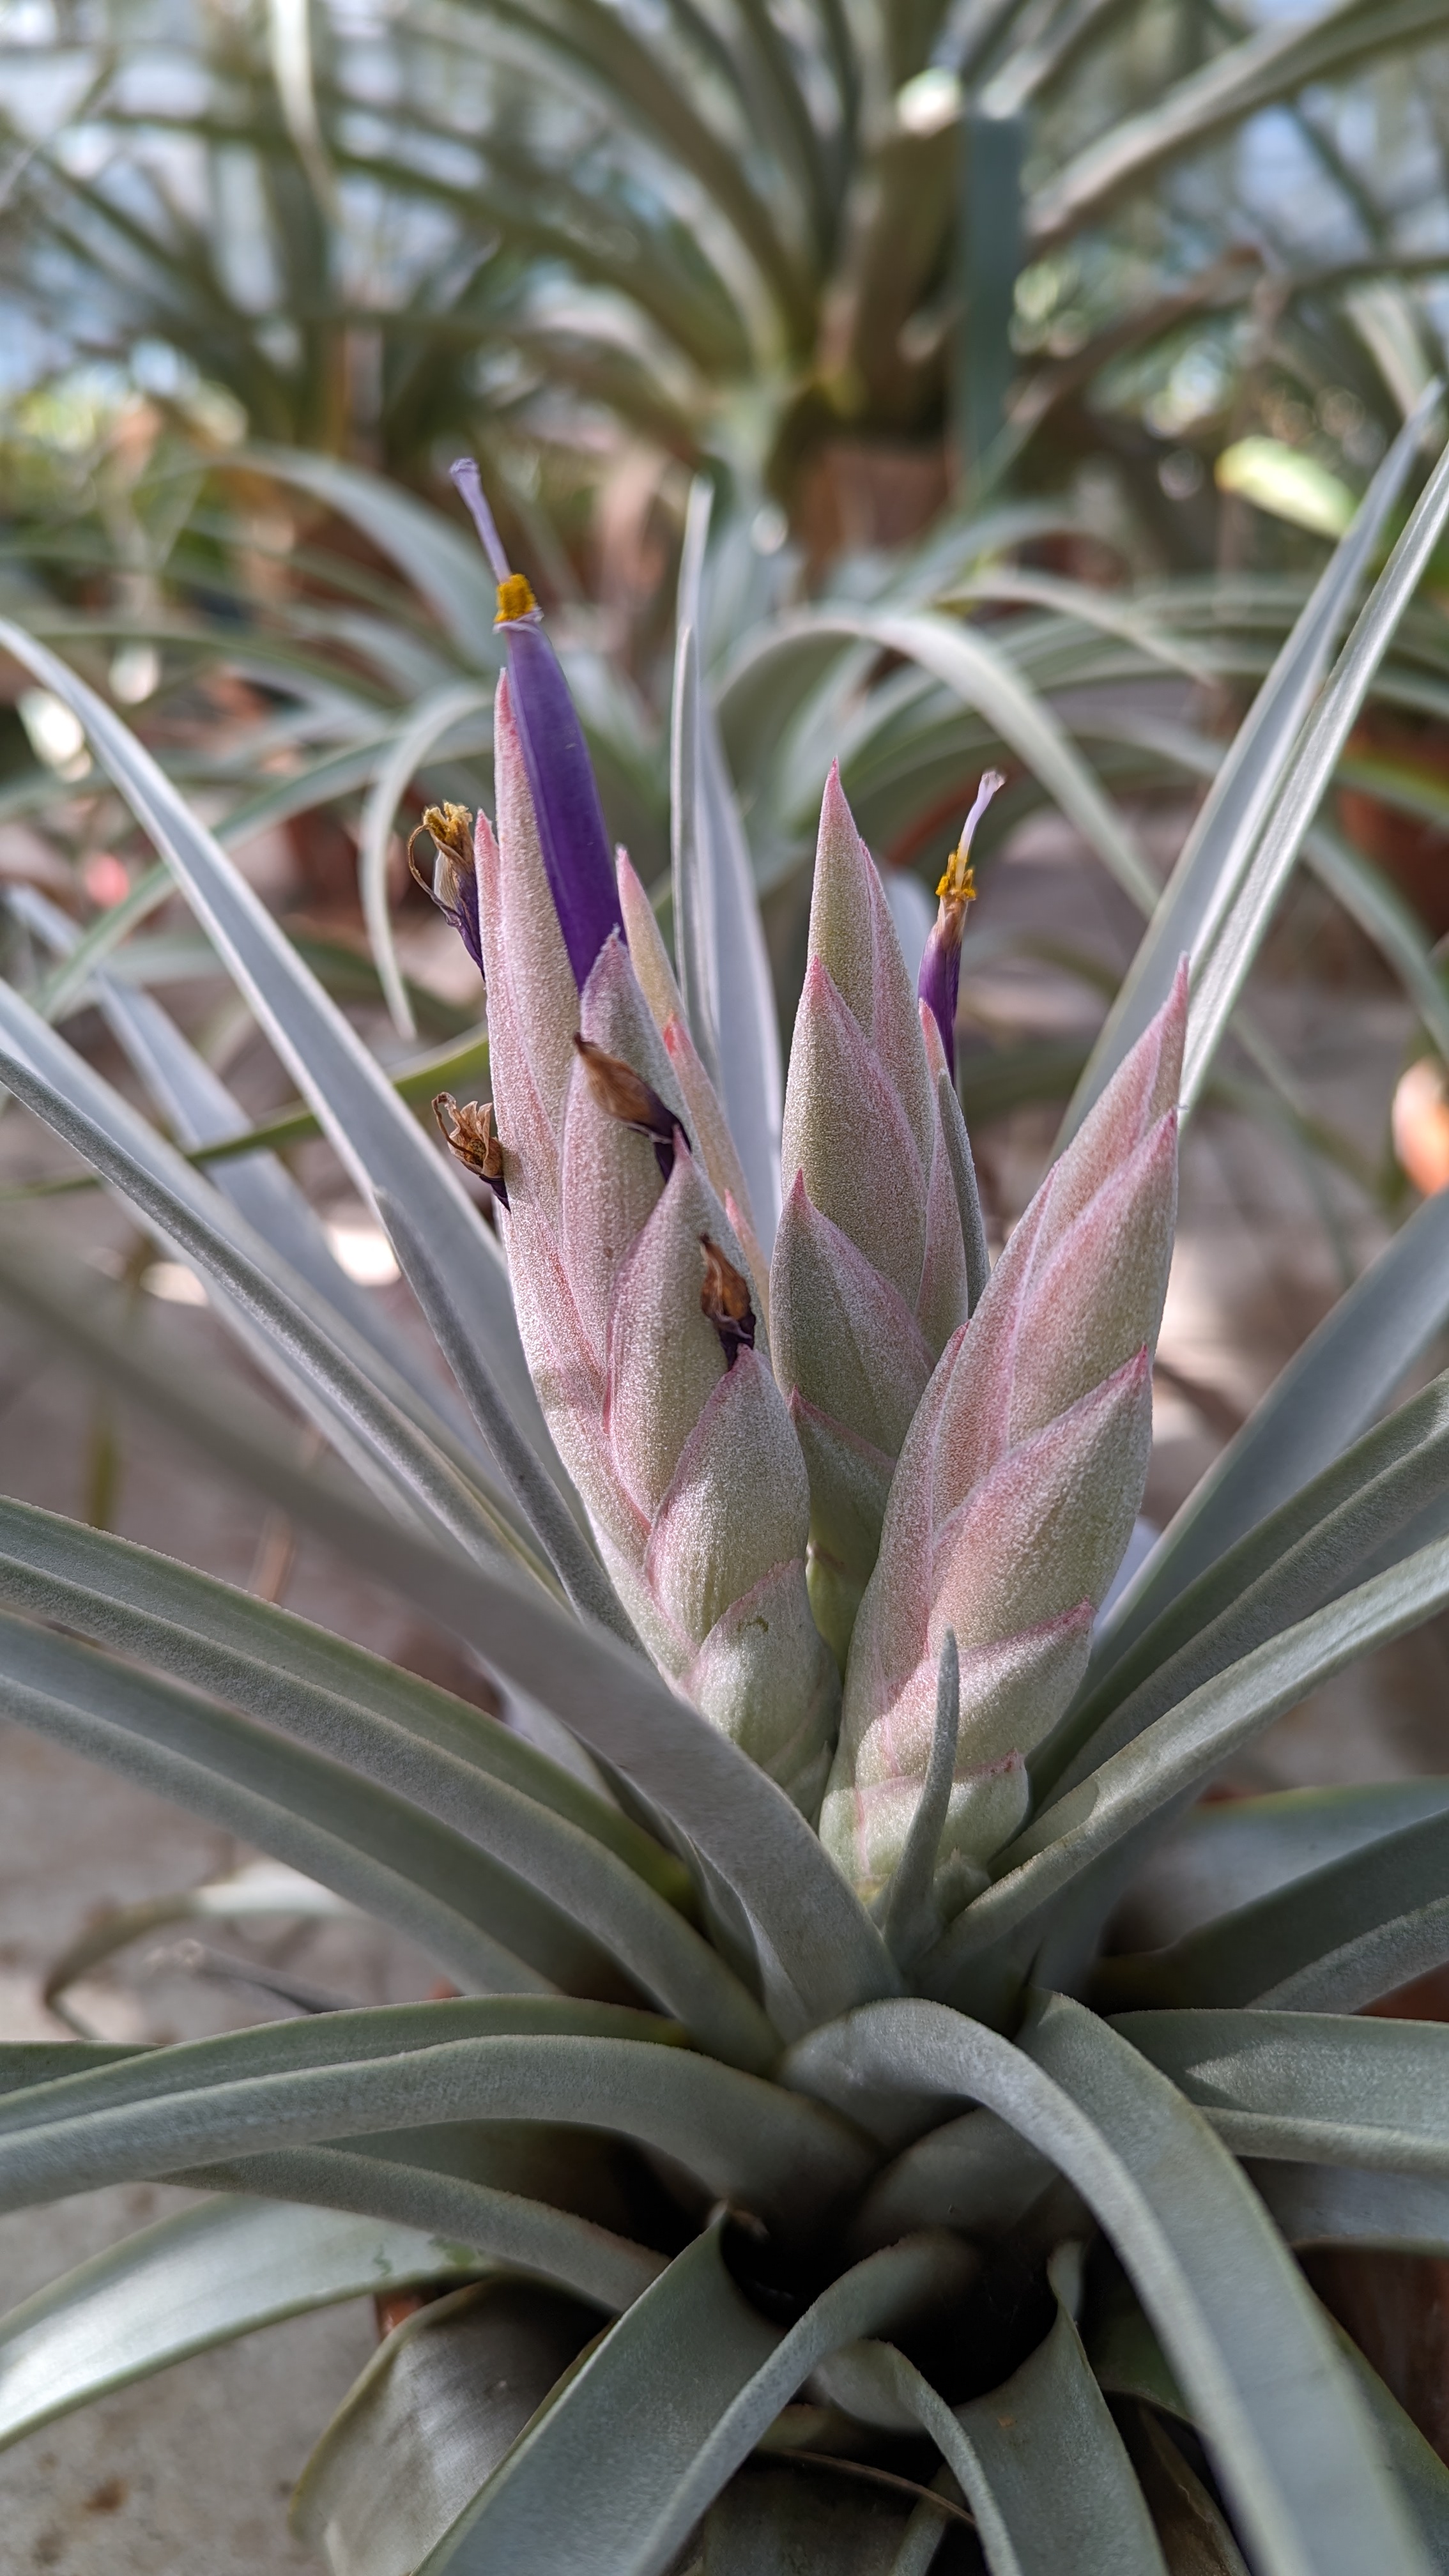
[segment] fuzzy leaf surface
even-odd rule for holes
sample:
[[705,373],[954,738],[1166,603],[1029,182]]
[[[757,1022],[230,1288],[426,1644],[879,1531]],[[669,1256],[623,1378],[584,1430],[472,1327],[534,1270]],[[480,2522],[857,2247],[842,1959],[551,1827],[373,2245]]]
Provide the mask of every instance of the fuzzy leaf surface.
[[1449,1960],[1449,1815],[1416,1821],[1231,1912],[1148,1959],[1105,1963],[1104,1972],[1118,2003],[1354,2012]]
[[1321,1610],[1210,1680],[1092,1773],[1056,1807],[1048,1809],[1003,1856],[1002,1875],[963,1913],[924,1963],[923,1973],[935,1991],[955,1991],[962,1978],[993,1977],[989,1953],[1026,1959],[1045,1920],[1069,1887],[1139,1827],[1148,1827],[1221,1765],[1228,1754],[1305,1696],[1308,1690],[1376,1645],[1416,1625],[1449,1598],[1449,1546],[1439,1542]]
[[1449,1201],[1441,1192],[1421,1206],[1311,1335],[1183,1507],[1102,1630],[1095,1667],[1101,1671],[1117,1660],[1161,1611],[1232,1545],[1309,1482],[1366,1428],[1442,1326],[1449,1311]]
[[1221,917],[1241,882],[1258,831],[1289,760],[1299,728],[1323,679],[1338,633],[1418,451],[1422,420],[1418,414],[1402,429],[1380,464],[1350,530],[1336,547],[1224,757],[1215,745],[1211,785],[1078,1084],[1059,1134],[1058,1151],[1065,1145],[1169,992],[1180,956],[1195,952],[1204,933]]
[[497,1366],[507,1408],[538,1455],[551,1459],[548,1437],[524,1366],[506,1280],[487,1230],[448,1168],[433,1151],[342,1014],[329,1000],[221,847],[123,721],[58,657],[10,621],[0,621],[4,645],[76,714],[95,749],[173,873],[347,1167],[369,1197],[375,1186],[387,1186],[429,1237],[475,1330],[477,1345]]
[[1113,2024],[1199,2106],[1235,2153],[1303,2163],[1341,2164],[1432,2177],[1449,2176],[1449,2028],[1438,2024],[1332,2014],[1187,2010],[1123,2014]]
[[1057,1796],[1209,1677],[1344,1590],[1355,1572],[1394,1558],[1393,1540],[1401,1534],[1406,1555],[1424,1520],[1449,1492],[1449,1380],[1440,1378],[1363,1437],[1185,1588],[1087,1693],[1050,1745],[1048,1776]]
[[51,1617],[167,1669],[178,1680],[228,1696],[257,1717],[274,1719],[297,1695],[316,1694],[357,1708],[540,1804],[612,1851],[651,1886],[678,1899],[684,1888],[683,1872],[652,1838],[545,1754],[462,1699],[285,1609],[114,1534],[77,1523],[12,1498],[0,1497],[0,1591],[36,1616]]
[[675,2035],[673,2025],[617,2008],[556,2003],[530,1997],[331,2014],[169,2049],[9,2096],[0,2105],[0,2201],[13,2208],[106,2181],[156,2175],[252,2152],[453,2120],[524,2119],[604,2130],[652,2144],[696,2171],[707,2188],[777,2220],[818,2221],[832,2198],[860,2185],[869,2155],[846,2123],[753,2078],[659,2042]]
[[136,1673],[119,1660],[7,1616],[0,1620],[0,1706],[8,1717],[167,1796],[410,1934],[457,1979],[476,1991],[525,1993],[593,1982],[602,1955],[514,1873],[487,1858],[460,1834],[320,1755],[169,1683]]

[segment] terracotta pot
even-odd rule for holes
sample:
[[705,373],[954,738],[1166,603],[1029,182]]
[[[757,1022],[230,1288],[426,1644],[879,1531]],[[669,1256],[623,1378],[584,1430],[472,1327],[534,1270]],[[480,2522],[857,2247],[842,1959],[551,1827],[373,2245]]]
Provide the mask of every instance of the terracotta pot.
[[843,437],[820,447],[800,474],[793,514],[797,533],[813,566],[822,566],[844,553],[894,548],[905,544],[928,528],[949,497],[950,467],[944,444]]

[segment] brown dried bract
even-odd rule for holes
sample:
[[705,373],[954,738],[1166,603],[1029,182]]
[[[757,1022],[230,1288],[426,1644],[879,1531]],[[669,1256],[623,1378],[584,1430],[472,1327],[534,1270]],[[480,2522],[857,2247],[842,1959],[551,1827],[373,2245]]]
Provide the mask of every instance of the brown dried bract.
[[701,1311],[716,1329],[728,1365],[732,1365],[740,1347],[754,1348],[756,1325],[747,1279],[708,1235],[700,1237],[704,1261],[704,1278],[701,1290]]
[[690,1141],[680,1121],[655,1091],[624,1061],[577,1032],[572,1042],[584,1066],[597,1102],[609,1116],[647,1138],[654,1148],[661,1175],[667,1181],[673,1169],[675,1134],[688,1146]]
[[433,1099],[433,1111],[449,1148],[465,1167],[487,1183],[502,1206],[510,1204],[503,1164],[503,1150],[494,1129],[492,1104],[458,1103],[452,1095],[444,1091]]

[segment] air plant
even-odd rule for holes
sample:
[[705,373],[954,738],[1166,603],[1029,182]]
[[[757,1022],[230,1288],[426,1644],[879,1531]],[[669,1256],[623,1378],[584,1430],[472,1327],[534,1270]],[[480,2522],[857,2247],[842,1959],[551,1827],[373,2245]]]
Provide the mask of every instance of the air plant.
[[[837,780],[825,784],[807,984],[781,1109],[783,1218],[751,1203],[728,1110],[729,1050],[759,1043],[747,997],[713,1080],[640,881],[601,839],[573,709],[524,585],[501,563],[497,825],[437,812],[438,895],[487,973],[491,1099],[441,1103],[452,1168],[203,828],[113,712],[20,627],[0,636],[78,715],[384,1222],[474,1418],[465,1423],[347,1298],[286,1175],[251,1152],[206,1178],[7,986],[0,987],[2,1078],[187,1261],[363,1480],[301,1476],[138,1345],[47,1289],[77,1353],[217,1423],[251,1474],[444,1626],[593,1757],[588,1771],[277,1607],[52,1512],[0,1502],[0,1710],[153,1784],[424,1944],[459,1991],[445,2001],[314,2013],[195,2043],[123,2049],[62,2040],[0,2048],[0,2205],[17,2207],[121,2179],[171,2176],[209,2195],[0,2319],[0,2433],[12,2439],[95,2392],[285,2313],[401,2280],[432,2295],[383,2345],[312,2456],[293,2519],[341,2576],[923,2570],[1425,2576],[1449,2550],[1449,2473],[1314,2298],[1294,2249],[1322,2243],[1449,2253],[1449,2034],[1359,2009],[1449,1956],[1449,1815],[1442,1782],[1194,1804],[1237,1750],[1334,1671],[1449,1604],[1449,1392],[1443,1379],[1386,1408],[1449,1312],[1449,1212],[1426,1202],[1288,1370],[1122,1596],[1103,1607],[1143,1489],[1151,1360],[1171,1248],[1178,1137],[1357,707],[1449,512],[1442,460],[1329,675],[1389,483],[1336,558],[1221,769],[1039,1190],[989,1273],[951,1066],[950,951],[966,859],[951,860],[922,1005]],[[97,998],[174,1126],[214,1152],[236,1110],[153,1000],[100,973]],[[679,721],[708,736],[685,656]],[[679,763],[701,798],[721,772]]]

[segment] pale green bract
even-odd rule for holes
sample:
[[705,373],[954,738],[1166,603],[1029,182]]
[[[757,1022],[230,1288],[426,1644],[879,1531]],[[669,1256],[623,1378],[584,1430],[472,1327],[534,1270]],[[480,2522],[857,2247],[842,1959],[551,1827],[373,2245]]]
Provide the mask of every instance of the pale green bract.
[[[340,2576],[922,2575],[949,2548],[998,2576],[1157,2576],[1187,2563],[1228,2576],[1424,2576],[1449,2562],[1449,2473],[1328,2323],[1293,2256],[1297,2241],[1449,2251],[1449,2030],[1354,2019],[1361,2005],[1449,1956],[1449,1844],[1437,1801],[1341,1790],[1318,1822],[1290,1797],[1235,1807],[1232,1831],[1191,1832],[1185,1913],[1157,1867],[1152,1958],[1099,1960],[1102,1926],[1215,1765],[1320,1679],[1449,1600],[1449,1458],[1438,1387],[1371,1429],[1449,1305],[1432,1211],[1385,1253],[1277,1399],[1275,1439],[1244,1433],[1092,1648],[1146,1472],[1151,1359],[1173,1242],[1179,1066],[1194,1044],[1192,960],[1151,1020],[1093,1061],[1093,1103],[987,1279],[966,1132],[933,1020],[919,1013],[874,868],[833,776],[826,790],[805,990],[784,1091],[727,1078],[730,1025],[691,1029],[688,995],[758,986],[759,926],[688,883],[699,818],[676,833],[677,899],[694,944],[678,984],[638,878],[620,861],[618,933],[576,989],[507,702],[497,720],[499,821],[477,836],[495,1129],[463,1136],[496,1182],[518,1334],[485,1341],[502,1271],[417,1126],[371,1091],[334,1096],[358,1055],[300,959],[134,736],[57,658],[11,628],[10,647],[66,699],[380,1212],[478,1421],[421,1392],[297,1264],[297,1210],[279,1190],[224,1197],[12,991],[0,995],[5,1082],[195,1267],[347,1462],[307,1477],[89,1304],[63,1309],[76,1354],[212,1433],[243,1472],[467,1644],[595,1758],[569,1768],[447,1694],[286,1613],[119,1539],[13,1501],[0,1508],[0,1712],[157,1787],[423,1943],[465,1992],[450,2001],[322,2013],[189,2044],[122,2050],[66,2041],[0,2049],[0,2206],[165,2176],[214,2196],[43,2291],[0,2325],[0,2438],[295,2309],[422,2277],[439,2295],[382,2347],[312,2456],[295,2521]],[[1198,905],[1240,981],[1304,832],[1318,733],[1260,723],[1222,866],[1251,898]],[[148,1016],[145,1066],[166,1060],[168,1126],[200,1075]],[[748,1189],[767,1130],[784,1139],[779,1226]],[[1376,639],[1407,599],[1404,551],[1364,613]],[[1341,726],[1373,658],[1352,646],[1327,686]],[[1422,561],[1449,513],[1441,472],[1413,522]],[[3,1252],[0,1292],[45,1307],[33,1267]]]

